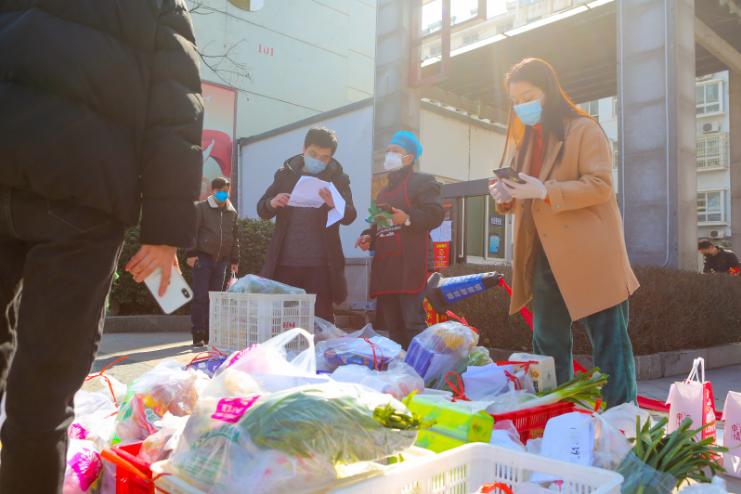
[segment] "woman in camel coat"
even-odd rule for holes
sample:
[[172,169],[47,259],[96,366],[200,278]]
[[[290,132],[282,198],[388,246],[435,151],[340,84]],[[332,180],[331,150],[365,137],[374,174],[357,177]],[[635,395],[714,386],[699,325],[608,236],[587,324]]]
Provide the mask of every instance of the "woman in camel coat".
[[594,364],[609,375],[609,384],[602,390],[609,407],[636,399],[636,382],[633,352],[628,333],[628,299],[638,289],[639,285],[628,260],[621,219],[612,182],[612,154],[610,144],[599,124],[572,103],[561,87],[554,70],[547,62],[537,59],[526,59],[513,67],[505,81],[513,106],[502,165],[512,167],[524,183],[505,179],[492,183],[490,190],[500,212],[514,214],[513,295],[510,310],[512,315],[531,302],[534,315],[533,347],[535,353],[554,356],[559,384],[572,378],[572,321],[581,321],[592,343]]

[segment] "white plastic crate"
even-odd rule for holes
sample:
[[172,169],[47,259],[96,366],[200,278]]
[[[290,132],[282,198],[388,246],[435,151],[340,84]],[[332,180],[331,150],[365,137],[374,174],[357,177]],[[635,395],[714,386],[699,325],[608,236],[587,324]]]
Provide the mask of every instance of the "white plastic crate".
[[531,475],[536,472],[553,476],[563,481],[561,494],[619,494],[623,478],[620,474],[602,469],[575,465],[538,456],[481,443],[472,443],[440,454],[403,463],[387,470],[381,475],[333,490],[333,494],[464,494],[476,493],[483,484],[495,482],[502,482],[511,486],[528,481]]
[[[298,327],[314,334],[314,313],[316,294],[250,294],[223,292],[210,292],[210,344],[222,351],[231,352],[240,350],[250,345],[261,343],[284,331]],[[290,352],[298,352],[308,347],[304,338],[297,338],[286,347]]]

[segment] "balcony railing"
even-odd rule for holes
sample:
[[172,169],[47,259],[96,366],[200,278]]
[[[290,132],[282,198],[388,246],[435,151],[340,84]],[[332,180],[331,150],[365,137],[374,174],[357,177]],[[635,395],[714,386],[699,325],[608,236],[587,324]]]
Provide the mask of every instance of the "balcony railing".
[[697,166],[698,170],[707,170],[727,168],[729,165],[729,144],[728,133],[718,132],[720,133],[705,134],[697,138]]

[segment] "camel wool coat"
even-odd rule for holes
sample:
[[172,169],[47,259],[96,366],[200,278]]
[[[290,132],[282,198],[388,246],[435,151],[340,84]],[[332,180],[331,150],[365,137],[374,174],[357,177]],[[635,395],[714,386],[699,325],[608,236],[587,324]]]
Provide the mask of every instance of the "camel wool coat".
[[[498,206],[499,213],[514,213],[513,292],[509,313],[514,314],[533,300],[534,253],[539,239],[572,319],[576,321],[619,304],[629,298],[640,286],[630,265],[624,237],[623,224],[612,183],[612,153],[610,143],[598,123],[587,117],[575,117],[566,122],[564,142],[559,141],[551,135],[547,136],[540,178],[548,190],[547,200],[515,200],[510,204]],[[528,150],[521,171],[528,174],[530,166],[530,150]]]

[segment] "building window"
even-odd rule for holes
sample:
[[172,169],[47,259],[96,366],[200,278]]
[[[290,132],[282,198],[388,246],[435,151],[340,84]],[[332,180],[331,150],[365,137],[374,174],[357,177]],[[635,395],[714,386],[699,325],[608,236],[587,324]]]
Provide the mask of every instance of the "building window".
[[466,249],[466,255],[480,257],[484,258],[485,246],[485,232],[486,204],[485,200],[487,196],[475,196],[465,198],[465,211]]
[[707,191],[698,193],[697,198],[698,224],[702,225],[715,224],[726,224],[725,201],[725,191]]
[[585,103],[581,104],[580,106],[584,111],[597,120],[599,120],[599,100],[595,100]]
[[697,166],[698,170],[704,170],[721,169],[728,166],[729,158],[728,134],[718,132],[703,135],[697,138]]
[[696,115],[709,115],[723,112],[722,95],[723,81],[710,80],[710,81],[696,84]]

